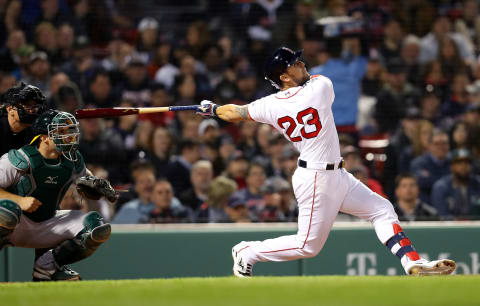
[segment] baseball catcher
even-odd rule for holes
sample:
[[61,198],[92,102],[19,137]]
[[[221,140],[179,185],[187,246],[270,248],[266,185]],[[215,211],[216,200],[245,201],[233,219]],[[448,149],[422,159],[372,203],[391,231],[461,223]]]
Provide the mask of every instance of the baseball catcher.
[[48,110],[40,115],[33,123],[32,128],[35,136],[30,143],[17,150],[11,150],[0,158],[0,247],[13,246],[49,250],[35,260],[33,272],[33,281],[81,280],[80,275],[66,266],[86,258],[95,252],[99,246],[109,239],[111,231],[111,224],[105,223],[101,215],[95,211],[87,213],[74,210],[59,210],[59,205],[70,185],[78,179],[79,188],[84,196],[95,198],[103,196],[112,201],[116,199],[115,193],[107,180],[86,176],[89,172],[86,168],[82,155],[77,150],[80,135],[78,122],[74,116],[68,113],[54,110]]

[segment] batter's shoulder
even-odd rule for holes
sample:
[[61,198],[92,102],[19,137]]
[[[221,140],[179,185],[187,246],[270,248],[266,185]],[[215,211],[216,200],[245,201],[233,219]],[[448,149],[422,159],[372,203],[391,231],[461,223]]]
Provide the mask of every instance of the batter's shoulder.
[[310,77],[310,81],[312,82],[319,83],[323,83],[332,84],[332,81],[327,77],[323,75],[319,74],[315,74]]

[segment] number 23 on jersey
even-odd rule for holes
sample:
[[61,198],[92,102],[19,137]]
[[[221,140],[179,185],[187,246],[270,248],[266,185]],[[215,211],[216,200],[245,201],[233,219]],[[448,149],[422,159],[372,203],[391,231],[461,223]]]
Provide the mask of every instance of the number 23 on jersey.
[[[301,136],[292,137],[292,134],[296,128],[298,124],[303,126],[300,131],[303,138],[309,139],[317,136],[322,128],[319,116],[317,110],[311,107],[308,108],[297,113],[296,120],[290,116],[286,116],[282,117],[277,120],[278,125],[283,129],[286,129],[285,133],[289,138],[292,142],[298,142],[302,140]],[[306,125],[314,126],[316,128],[312,131],[308,132],[304,129]],[[311,114],[311,118],[304,122],[305,118]]]

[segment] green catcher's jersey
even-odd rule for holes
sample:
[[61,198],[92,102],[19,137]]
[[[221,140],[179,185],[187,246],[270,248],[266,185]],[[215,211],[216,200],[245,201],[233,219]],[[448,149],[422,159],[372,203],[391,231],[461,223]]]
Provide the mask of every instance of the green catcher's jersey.
[[[15,185],[10,187],[8,191],[21,196],[30,196],[39,200],[42,204],[36,211],[29,213],[24,211],[23,214],[35,222],[41,222],[49,219],[54,216],[66,192],[74,179],[84,171],[85,167],[83,158],[77,150],[77,160],[74,162],[68,160],[61,155],[58,160],[49,160],[44,158],[34,146],[27,145],[18,150],[10,150],[8,154],[9,160],[15,168],[22,170],[24,174],[19,181]],[[27,162],[25,155],[29,158]],[[20,150],[26,154],[23,155]]]

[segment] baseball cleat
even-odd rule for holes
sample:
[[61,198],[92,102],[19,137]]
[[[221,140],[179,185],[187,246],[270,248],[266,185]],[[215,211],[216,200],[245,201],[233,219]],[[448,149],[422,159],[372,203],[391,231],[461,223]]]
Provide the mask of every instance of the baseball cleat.
[[456,267],[455,261],[447,259],[444,259],[432,261],[428,261],[424,259],[419,259],[421,260],[412,261],[406,264],[405,269],[406,274],[414,276],[442,275],[447,275],[453,273]]
[[243,278],[250,277],[252,276],[252,272],[253,266],[252,264],[247,263],[245,259],[241,257],[240,252],[244,249],[249,247],[243,243],[245,242],[241,242],[232,248],[233,270],[233,274],[238,277]]
[[34,268],[32,281],[36,282],[43,281],[77,281],[81,280],[81,276],[75,271],[71,269],[67,266],[62,266],[56,270],[52,275],[47,271],[37,267]]

